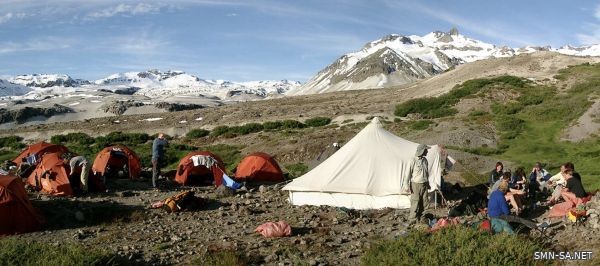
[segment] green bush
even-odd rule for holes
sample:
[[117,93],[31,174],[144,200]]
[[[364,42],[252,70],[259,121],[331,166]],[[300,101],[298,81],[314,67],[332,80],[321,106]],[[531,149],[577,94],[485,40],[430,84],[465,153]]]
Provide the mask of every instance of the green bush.
[[187,139],[188,138],[194,139],[197,138],[201,138],[209,135],[210,133],[210,131],[203,129],[194,129],[190,131],[186,134]]
[[121,144],[128,145],[143,144],[152,139],[152,137],[145,133],[130,133],[116,132],[112,132],[104,136],[96,138],[96,143],[104,145],[100,146],[105,146],[111,144],[115,144],[119,143]]
[[318,127],[327,125],[331,123],[331,119],[326,117],[314,117],[316,118],[307,119],[304,123],[306,126],[311,127]]
[[230,127],[226,126],[217,126],[211,131],[210,135],[213,136],[219,136],[224,134],[230,131]]
[[512,102],[514,103],[510,103],[502,104],[496,103],[492,104],[491,108],[494,114],[501,115],[512,115],[517,113],[522,110],[525,106],[520,103],[516,103]]
[[264,122],[263,125],[264,130],[277,130],[283,127],[283,123],[280,121],[267,121],[269,122]]
[[130,263],[125,259],[102,250],[86,248],[82,246],[78,246],[73,244],[63,244],[56,246],[44,243],[32,241],[28,241],[14,238],[8,238],[0,240],[0,265],[41,266],[68,265],[129,265]]
[[69,143],[73,143],[83,145],[90,145],[94,143],[95,143],[95,139],[84,133],[78,132],[74,133],[69,133],[65,135],[56,135],[51,137],[51,143],[56,144],[60,144],[64,145]]
[[237,127],[232,128],[234,133],[238,133],[242,135],[259,132],[263,130],[263,125],[262,125],[258,123],[250,123]]
[[303,175],[308,172],[308,166],[302,163],[297,163],[295,164],[285,165],[285,167],[287,170],[289,174],[289,178],[296,178]]
[[22,143],[23,138],[18,136],[8,136],[6,137],[0,137],[0,147],[8,147],[13,150],[19,150],[23,149],[26,145]]
[[294,120],[286,120],[282,121],[282,128],[285,129],[297,129],[304,128],[305,126],[304,124],[298,121]]
[[504,234],[491,235],[470,228],[451,226],[430,234],[419,231],[414,231],[393,241],[383,241],[368,250],[362,260],[362,265],[512,265],[516,263],[524,265],[543,265],[549,261],[536,261],[533,256],[534,252],[546,250],[543,246],[531,240],[519,236]]

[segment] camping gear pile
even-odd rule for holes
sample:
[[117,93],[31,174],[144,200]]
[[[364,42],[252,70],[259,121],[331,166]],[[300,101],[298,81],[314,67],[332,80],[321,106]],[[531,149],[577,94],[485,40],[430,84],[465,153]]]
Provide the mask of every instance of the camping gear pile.
[[290,225],[283,221],[280,221],[276,222],[267,222],[259,226],[255,229],[255,232],[257,232],[268,238],[271,237],[279,237],[290,236],[291,234],[291,229]]

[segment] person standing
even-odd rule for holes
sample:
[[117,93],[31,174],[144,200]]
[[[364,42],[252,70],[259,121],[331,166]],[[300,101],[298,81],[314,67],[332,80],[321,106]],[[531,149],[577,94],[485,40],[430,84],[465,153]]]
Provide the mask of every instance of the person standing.
[[421,143],[416,150],[415,157],[412,162],[409,169],[410,187],[411,194],[410,199],[410,210],[409,219],[411,223],[419,220],[424,210],[427,199],[427,191],[429,188],[429,172],[428,163],[426,156],[430,147]]
[[89,170],[89,163],[87,159],[83,156],[74,156],[76,157],[72,157],[69,161],[70,170],[69,175],[70,177],[75,171],[75,169],[79,168],[81,169],[80,180],[82,193],[87,193],[88,191]]
[[152,181],[152,185],[155,189],[157,187],[156,183],[158,178],[160,174],[161,168],[166,160],[165,151],[165,146],[168,144],[163,133],[159,133],[157,137],[153,142],[152,149],[152,162],[153,168]]

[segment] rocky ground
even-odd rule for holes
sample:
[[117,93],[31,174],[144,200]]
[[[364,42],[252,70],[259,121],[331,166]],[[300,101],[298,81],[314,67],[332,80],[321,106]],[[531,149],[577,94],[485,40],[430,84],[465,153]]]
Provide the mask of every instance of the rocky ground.
[[[185,188],[164,184],[161,190],[151,190],[148,182],[121,180],[109,184],[109,192],[65,199],[49,197],[35,193],[31,195],[32,203],[46,215],[47,223],[44,231],[20,235],[19,238],[41,241],[59,245],[70,242],[87,247],[118,253],[136,263],[157,265],[186,264],[213,252],[225,250],[237,252],[252,264],[257,265],[357,265],[366,250],[377,241],[401,237],[409,230],[406,218],[409,211],[392,209],[355,211],[332,207],[292,206],[287,201],[287,193],[280,190],[282,184],[261,186],[229,194],[217,189],[207,187]],[[558,251],[574,251],[591,250],[600,255],[600,222],[597,211],[600,204],[600,197],[596,195],[589,207],[595,210],[589,220],[579,227],[562,221],[555,221],[549,231],[548,237],[537,239],[547,243]],[[197,196],[210,200],[202,210],[168,214],[164,209],[150,209],[151,204],[187,189],[194,190]],[[265,238],[254,230],[262,223],[281,220],[292,225],[292,236],[280,238]],[[437,218],[447,215],[447,207],[428,210]],[[462,217],[461,221],[470,221],[476,217]],[[543,213],[543,208],[536,213]]]

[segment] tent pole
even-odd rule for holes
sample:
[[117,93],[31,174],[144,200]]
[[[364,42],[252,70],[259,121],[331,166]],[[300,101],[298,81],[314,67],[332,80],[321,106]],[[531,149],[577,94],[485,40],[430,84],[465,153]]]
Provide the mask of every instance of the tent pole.
[[434,209],[437,209],[437,191],[438,190],[434,191]]

